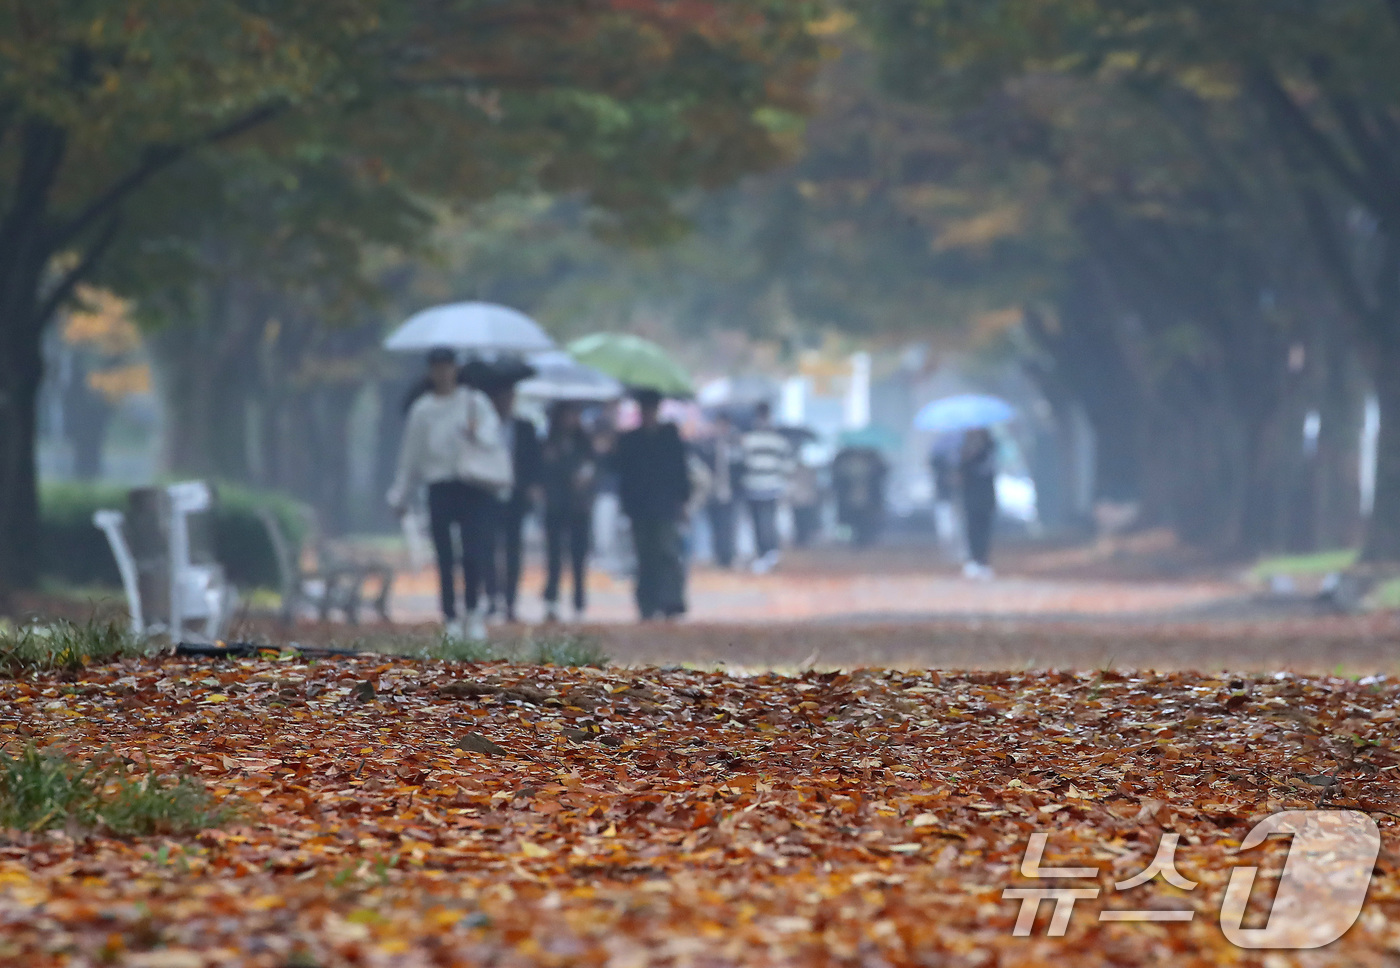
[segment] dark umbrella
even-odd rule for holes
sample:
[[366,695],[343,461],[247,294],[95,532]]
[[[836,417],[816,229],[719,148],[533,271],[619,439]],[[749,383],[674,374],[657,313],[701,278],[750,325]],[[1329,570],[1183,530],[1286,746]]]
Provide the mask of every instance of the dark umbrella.
[[461,370],[460,381],[467,385],[489,393],[507,386],[513,386],[536,375],[536,369],[528,363],[518,357],[503,357],[489,360],[478,358],[471,359]]

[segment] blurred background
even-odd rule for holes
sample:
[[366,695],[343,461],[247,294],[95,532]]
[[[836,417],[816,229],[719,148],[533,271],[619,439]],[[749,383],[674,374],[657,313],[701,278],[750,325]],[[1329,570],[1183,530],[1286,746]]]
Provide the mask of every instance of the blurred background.
[[[17,3],[0,20],[0,288],[1,572],[10,588],[83,589],[117,584],[93,510],[124,505],[127,487],[193,477],[217,482],[226,507],[276,507],[298,539],[338,542],[343,554],[413,566],[385,498],[420,357],[384,351],[384,336],[420,309],[470,299],[512,306],[537,320],[559,345],[596,332],[630,332],[659,343],[690,376],[696,392],[669,412],[702,442],[716,413],[743,415],[768,400],[825,495],[815,532],[798,537],[790,510],[781,519],[785,542],[810,546],[789,561],[787,581],[829,570],[957,575],[960,553],[940,544],[932,457],[940,436],[918,422],[927,404],[968,393],[998,397],[1015,415],[997,423],[1000,574],[1226,583],[1227,589],[1123,606],[1134,611],[1263,592],[1292,602],[1365,571],[1364,598],[1387,586],[1400,551],[1400,13],[1382,0],[1279,5],[1258,0],[923,0],[690,2],[337,0],[283,13],[261,4],[143,2],[57,5],[36,19]],[[832,459],[855,440],[886,462],[877,549],[862,549],[835,507]],[[225,537],[239,582],[271,593],[280,587],[264,537]],[[901,610],[854,593],[842,614]],[[912,608],[942,614],[962,591]],[[402,585],[409,618],[432,614]],[[1046,609],[1078,613],[1096,607],[1060,598]],[[792,598],[754,608],[804,613]],[[707,564],[703,524],[691,553]]]

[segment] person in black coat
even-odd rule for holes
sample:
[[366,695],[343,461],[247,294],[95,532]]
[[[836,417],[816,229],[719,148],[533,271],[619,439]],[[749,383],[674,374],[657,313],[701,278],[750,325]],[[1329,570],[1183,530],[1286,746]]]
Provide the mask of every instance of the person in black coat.
[[556,621],[565,547],[569,553],[572,575],[575,620],[582,618],[587,606],[586,585],[587,561],[592,538],[592,515],[598,480],[598,459],[591,437],[582,425],[578,408],[568,402],[560,402],[551,407],[549,427],[542,449],[542,477],[544,497],[547,577],[543,595],[547,621]]
[[991,542],[997,510],[995,484],[997,469],[995,440],[986,428],[976,428],[965,434],[960,455],[959,472],[961,494],[963,501],[969,558],[964,573],[973,578],[989,578],[994,575],[990,565]]
[[495,588],[491,590],[492,612],[504,615],[506,622],[515,622],[523,553],[523,525],[538,499],[541,481],[542,451],[534,424],[529,420],[514,416],[515,388],[513,383],[491,387],[490,395],[498,413],[508,449],[512,455],[514,481],[510,493],[500,502],[498,520],[502,562],[497,562]]
[[685,575],[681,528],[692,490],[685,447],[674,424],[659,421],[660,393],[644,390],[635,393],[641,415],[641,426],[619,437],[614,457],[622,509],[630,520],[637,561],[636,601],[642,619],[673,618],[685,613]]

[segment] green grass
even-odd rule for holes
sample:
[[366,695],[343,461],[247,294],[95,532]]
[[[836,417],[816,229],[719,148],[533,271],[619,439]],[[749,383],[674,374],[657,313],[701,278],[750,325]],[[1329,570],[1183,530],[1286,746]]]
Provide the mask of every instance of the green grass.
[[1358,551],[1354,549],[1338,549],[1304,555],[1278,556],[1263,559],[1254,565],[1249,575],[1256,580],[1265,580],[1271,576],[1282,575],[1297,577],[1324,576],[1330,573],[1344,571],[1354,565],[1358,556]]
[[142,778],[131,778],[123,766],[98,770],[94,765],[81,766],[70,759],[29,746],[14,757],[0,750],[0,828],[33,832],[60,827],[98,830],[117,836],[181,835],[220,825],[231,817],[232,811],[213,798],[197,780],[185,777],[165,781],[151,771]]
[[429,660],[469,663],[475,663],[499,661],[504,658],[494,645],[487,641],[459,640],[443,635],[412,652],[416,657]]
[[610,658],[595,639],[582,635],[557,634],[540,637],[528,636],[514,641],[492,642],[454,640],[441,636],[425,644],[409,645],[405,642],[365,640],[356,643],[357,648],[411,655],[422,659],[465,663],[504,662],[519,664],[551,665],[561,667],[603,667],[609,664]]
[[147,654],[147,646],[121,623],[92,621],[82,625],[68,621],[58,621],[48,625],[0,628],[0,675],[16,676],[42,672],[76,672],[88,666]]
[[527,661],[536,664],[563,667],[587,667],[602,668],[609,664],[610,658],[603,650],[599,642],[586,636],[576,635],[563,635],[527,641]]
[[1400,579],[1393,579],[1383,583],[1371,592],[1367,599],[1367,605],[1375,609],[1390,610],[1400,610]]

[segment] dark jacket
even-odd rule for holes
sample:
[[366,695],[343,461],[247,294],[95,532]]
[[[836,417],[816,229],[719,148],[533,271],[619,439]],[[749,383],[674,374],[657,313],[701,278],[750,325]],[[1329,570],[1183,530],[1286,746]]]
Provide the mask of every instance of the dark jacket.
[[[744,466],[742,445],[737,435],[730,435],[725,444],[727,459],[723,466],[719,460],[720,442],[717,438],[706,440],[697,447],[697,452],[711,473],[712,477],[709,499],[710,503],[726,504],[736,501],[742,494]],[[726,494],[721,485],[726,471],[729,486]]]
[[997,474],[997,458],[995,445],[989,441],[984,446],[965,448],[961,456],[959,467],[959,475],[964,504],[970,508],[996,508],[995,482]]
[[613,461],[619,480],[619,495],[624,513],[633,519],[666,520],[678,518],[691,495],[691,484],[685,448],[675,424],[663,423],[651,429],[637,428],[619,437]]
[[598,460],[591,438],[581,427],[570,431],[550,434],[542,444],[542,479],[546,509],[549,514],[583,513],[591,510],[598,480]]
[[514,417],[513,422],[513,455],[514,482],[508,505],[512,511],[523,514],[529,511],[531,488],[540,484],[542,480],[542,451],[535,425],[528,419]]

